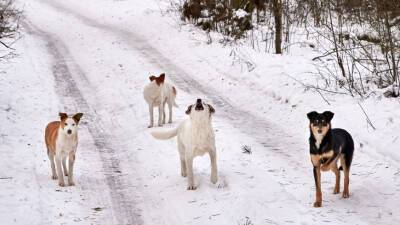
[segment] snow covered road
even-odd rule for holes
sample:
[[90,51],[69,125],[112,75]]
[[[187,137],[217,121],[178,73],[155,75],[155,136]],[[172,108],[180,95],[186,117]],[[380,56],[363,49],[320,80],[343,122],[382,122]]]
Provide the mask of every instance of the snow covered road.
[[[351,177],[350,199],[341,199],[339,195],[332,195],[334,182],[333,174],[323,174],[324,208],[313,209],[314,191],[311,166],[308,157],[306,134],[296,134],[300,128],[287,129],[278,115],[260,115],[255,108],[248,108],[245,104],[233,104],[229,96],[212,83],[208,83],[194,74],[202,71],[188,71],[186,63],[192,63],[191,59],[178,63],[147,38],[148,34],[130,30],[113,22],[107,23],[84,12],[85,3],[35,0],[25,4],[26,16],[23,24],[26,34],[20,46],[24,48],[24,53],[16,64],[21,68],[7,73],[0,83],[4,90],[13,90],[21,96],[21,102],[11,106],[15,120],[5,125],[14,131],[6,136],[7,130],[1,130],[5,152],[10,159],[1,164],[2,171],[15,171],[15,165],[20,163],[29,170],[22,172],[12,172],[13,180],[0,180],[5,185],[3,198],[9,205],[1,204],[0,211],[0,224],[244,224],[248,221],[258,224],[399,224],[400,181],[399,177],[400,165],[395,162],[387,162],[378,154],[370,154],[357,149]],[[185,117],[184,109],[198,97],[209,99],[216,108],[215,126],[220,180],[215,186],[209,182],[209,157],[195,159],[195,181],[199,188],[195,191],[185,191],[186,180],[181,178],[175,140],[161,142],[151,138],[146,125],[148,120],[147,109],[141,93],[150,73],[166,72],[167,76],[178,88],[178,104],[181,108],[175,109],[174,126]],[[44,148],[41,132],[48,121],[56,119],[59,109],[71,113],[80,111],[84,113],[81,129],[76,165],[76,187],[59,188],[50,178],[50,170]],[[131,1],[138,17],[136,23],[143,20],[157,6],[154,2],[144,4],[139,1]],[[252,155],[242,154],[240,147],[244,144],[252,146]],[[28,153],[24,150],[25,142],[33,142]],[[20,131],[25,133],[24,140],[17,142]],[[114,1],[102,1],[99,7],[106,6]],[[14,95],[2,101],[15,102]],[[200,62],[192,68],[203,67],[204,63]],[[12,189],[14,185],[30,187]],[[9,118],[9,110],[1,113]],[[15,154],[22,154],[23,163]],[[11,79],[15,83],[7,85]],[[22,214],[28,208],[29,213]],[[166,26],[161,21],[159,26]],[[206,71],[215,69],[211,66]]]

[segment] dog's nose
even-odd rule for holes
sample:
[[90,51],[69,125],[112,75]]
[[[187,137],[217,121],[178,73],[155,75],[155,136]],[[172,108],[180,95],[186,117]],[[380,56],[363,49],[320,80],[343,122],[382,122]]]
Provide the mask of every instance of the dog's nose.
[[68,129],[70,130],[67,130],[67,133],[70,134],[72,133],[72,130]]
[[197,104],[201,104],[202,99],[201,101],[201,99],[197,99]]
[[321,128],[320,130],[319,128],[318,133],[321,134],[322,132]]

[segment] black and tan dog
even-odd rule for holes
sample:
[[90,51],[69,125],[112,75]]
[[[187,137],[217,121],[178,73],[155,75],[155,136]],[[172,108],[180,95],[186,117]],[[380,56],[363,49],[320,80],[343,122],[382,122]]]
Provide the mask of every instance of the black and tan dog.
[[[343,198],[349,198],[349,172],[352,160],[354,149],[354,143],[350,134],[346,131],[342,129],[331,129],[331,121],[334,115],[334,113],[327,111],[320,113],[313,111],[307,114],[307,116],[310,121],[310,136],[309,140],[311,159],[313,166],[313,171],[316,188],[316,200],[313,207],[322,207],[321,178],[321,171],[327,171],[331,170],[335,173],[336,179],[334,190],[334,194],[338,194],[340,191],[340,170],[344,170],[344,183]],[[339,158],[341,166],[338,169],[337,162]]]

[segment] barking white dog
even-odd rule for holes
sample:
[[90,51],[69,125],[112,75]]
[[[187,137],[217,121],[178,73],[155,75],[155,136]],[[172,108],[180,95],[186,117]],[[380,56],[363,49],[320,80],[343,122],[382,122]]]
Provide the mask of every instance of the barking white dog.
[[[83,114],[82,113],[78,113],[71,117],[70,117],[65,113],[59,113],[60,121],[54,121],[49,123],[46,128],[45,133],[45,140],[47,149],[47,153],[51,163],[52,175],[52,179],[58,179],[59,186],[65,186],[63,175],[63,170],[66,177],[68,175],[68,183],[70,186],[75,185],[73,179],[73,167],[75,159],[75,155],[78,143],[78,136],[77,132],[78,128],[78,124]],[[68,156],[69,166],[67,172],[66,162]],[[55,168],[54,157],[56,162],[56,166]],[[56,172],[56,167],[57,169],[57,175]]]
[[189,106],[186,112],[190,117],[184,121],[176,128],[172,130],[164,132],[160,131],[155,131],[150,134],[157,139],[169,139],[178,135],[178,148],[180,156],[181,166],[181,175],[184,177],[188,176],[188,183],[187,190],[195,190],[196,188],[193,177],[193,161],[194,157],[203,155],[208,152],[211,162],[211,182],[215,184],[218,181],[216,156],[215,137],[211,122],[212,115],[215,111],[211,105],[204,103],[201,99],[197,99],[197,102],[193,105]]
[[177,93],[175,87],[165,82],[165,75],[163,72],[159,77],[153,76],[149,77],[151,83],[145,86],[143,93],[145,99],[149,106],[150,120],[150,125],[147,127],[153,127],[153,122],[154,118],[153,113],[153,108],[158,106],[159,112],[158,125],[161,126],[165,123],[165,105],[168,104],[169,112],[169,119],[168,123],[172,123],[172,108],[173,106],[177,107],[175,100]]

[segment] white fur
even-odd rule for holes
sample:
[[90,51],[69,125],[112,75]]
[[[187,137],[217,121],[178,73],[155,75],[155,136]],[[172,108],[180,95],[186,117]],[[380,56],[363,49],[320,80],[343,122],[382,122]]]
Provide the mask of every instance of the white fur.
[[190,118],[185,120],[176,128],[172,130],[164,132],[160,131],[155,131],[151,133],[154,138],[161,139],[168,139],[177,136],[178,142],[178,148],[180,156],[181,166],[181,173],[183,177],[188,177],[188,184],[187,189],[192,190],[196,189],[193,177],[193,161],[194,157],[203,155],[208,152],[211,162],[211,176],[210,178],[212,183],[216,183],[218,179],[217,172],[215,137],[211,121],[211,113],[208,105],[203,103],[204,110],[196,111],[194,105],[191,109],[190,114]]
[[173,92],[173,86],[165,82],[165,81],[158,86],[154,79],[152,82],[145,86],[143,93],[145,99],[149,106],[150,120],[150,125],[147,127],[153,127],[154,123],[153,108],[158,107],[159,114],[158,121],[158,125],[161,126],[165,123],[165,105],[168,104],[169,112],[169,119],[168,123],[172,123],[172,107],[175,106],[177,107],[175,100],[176,96]]
[[[66,118],[64,129],[59,128],[58,133],[56,140],[56,152],[55,159],[57,171],[59,186],[65,186],[63,175],[63,171],[66,176],[68,176],[68,185],[74,185],[73,176],[73,168],[75,159],[75,155],[78,143],[77,129],[78,125],[72,118]],[[67,157],[69,162],[68,173],[67,170],[66,163]],[[68,134],[68,130],[71,130],[71,134]],[[63,168],[61,168],[61,162]],[[54,175],[54,169],[53,172]],[[53,165],[52,168],[53,170]]]
[[320,146],[320,144],[321,144],[324,137],[324,134],[320,134],[316,133],[318,134],[313,134],[315,139],[316,139],[315,145],[317,148],[318,150]]

